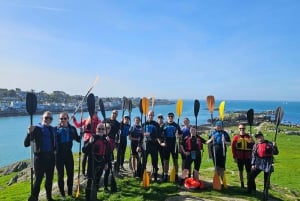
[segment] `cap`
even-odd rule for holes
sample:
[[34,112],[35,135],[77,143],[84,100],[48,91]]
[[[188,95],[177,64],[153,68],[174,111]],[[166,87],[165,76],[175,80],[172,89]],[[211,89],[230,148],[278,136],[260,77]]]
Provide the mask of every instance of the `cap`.
[[157,118],[161,118],[164,119],[162,114],[158,114]]
[[123,117],[129,119],[131,118],[127,115],[126,115]]
[[223,125],[222,121],[217,121],[215,125],[216,126],[223,126]]
[[175,113],[172,112],[168,113],[168,116],[174,116],[174,114]]
[[263,135],[261,131],[260,131],[255,134],[255,138],[259,137],[260,136],[264,137],[263,136]]

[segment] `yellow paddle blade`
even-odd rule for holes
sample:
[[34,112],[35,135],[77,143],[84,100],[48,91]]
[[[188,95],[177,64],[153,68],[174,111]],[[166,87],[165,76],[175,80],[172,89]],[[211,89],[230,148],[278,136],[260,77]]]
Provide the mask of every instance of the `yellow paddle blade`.
[[213,179],[213,189],[217,190],[221,190],[222,188],[219,175],[218,175],[217,171],[215,171]]
[[78,186],[76,193],[76,198],[80,197],[79,196],[79,192],[80,194],[79,189],[79,188]]
[[226,190],[228,187],[227,182],[226,173],[224,170],[223,177],[223,185]]
[[176,106],[176,113],[178,117],[180,117],[182,113],[183,104],[183,100],[182,99],[178,99]]
[[225,101],[222,101],[219,106],[219,110],[220,118],[223,122],[224,118],[225,105]]
[[208,95],[206,101],[207,99],[207,104],[208,110],[211,112],[209,113],[213,113],[215,104],[215,100],[213,95]]
[[142,100],[142,107],[144,116],[146,116],[148,112],[149,102],[149,100],[145,97],[143,97]]
[[173,167],[170,174],[170,182],[175,182],[175,167]]

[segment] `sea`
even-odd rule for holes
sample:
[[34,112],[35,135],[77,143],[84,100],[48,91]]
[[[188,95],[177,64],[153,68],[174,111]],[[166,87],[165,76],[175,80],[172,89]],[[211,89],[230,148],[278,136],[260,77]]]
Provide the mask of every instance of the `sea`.
[[[30,158],[30,147],[24,148],[24,140],[26,135],[27,129],[30,124],[30,116],[17,116],[15,117],[0,117],[0,124],[1,128],[0,135],[0,167],[8,165],[12,163]],[[293,124],[300,124],[300,102],[280,101],[258,101],[236,100],[225,100],[225,114],[238,111],[248,111],[249,109],[253,109],[255,113],[267,111],[275,111],[278,106],[282,107],[284,114],[282,123]],[[182,114],[179,118],[176,113],[176,100],[175,104],[163,105],[154,105],[155,116],[162,114],[165,118],[169,112],[173,112],[175,115],[175,121],[179,120],[181,125],[184,117],[188,117],[194,126],[196,122],[196,118],[194,114],[194,100],[183,100]],[[207,107],[206,100],[200,100],[200,109],[197,118],[197,125],[207,124],[210,117],[210,113]],[[132,121],[135,116],[142,116],[138,108],[133,108],[131,115]],[[41,115],[33,115],[33,124],[41,123]],[[73,144],[73,152],[79,152],[79,144],[75,141]],[[58,124],[58,114],[54,114],[54,119],[52,125],[54,126]],[[219,115],[218,109],[213,112],[213,117],[218,117]],[[215,108],[218,108],[218,106],[222,100],[216,100]],[[121,120],[122,110],[119,110],[118,120]],[[111,111],[106,111],[106,117],[110,116]],[[80,114],[76,113],[76,118],[80,119]],[[83,118],[88,117],[88,113],[84,113]],[[98,115],[102,119],[101,113],[99,110]],[[129,115],[128,111],[125,111],[124,115]],[[152,109],[150,104],[150,109]]]

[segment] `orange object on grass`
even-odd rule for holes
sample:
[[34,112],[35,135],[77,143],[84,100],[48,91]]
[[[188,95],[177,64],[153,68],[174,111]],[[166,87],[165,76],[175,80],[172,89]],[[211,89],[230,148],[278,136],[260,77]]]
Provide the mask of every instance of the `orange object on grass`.
[[204,182],[200,180],[197,180],[193,178],[186,178],[184,184],[185,188],[190,189],[200,189],[198,188],[203,189],[204,187]]

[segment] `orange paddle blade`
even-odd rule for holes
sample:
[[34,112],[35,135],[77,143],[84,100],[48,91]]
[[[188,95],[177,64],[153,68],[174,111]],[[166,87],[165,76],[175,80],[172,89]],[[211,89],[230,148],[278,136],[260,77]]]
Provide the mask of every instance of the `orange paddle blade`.
[[213,95],[211,95],[207,96],[207,100],[206,98],[207,102],[208,110],[211,112],[209,113],[213,113],[215,104],[215,100]]
[[149,104],[149,100],[145,97],[143,97],[142,100],[142,107],[144,116],[146,116],[148,112]]
[[146,170],[145,170],[143,174],[142,187],[145,188],[149,188],[150,186],[150,180],[149,175]]
[[217,190],[221,190],[222,186],[221,185],[220,178],[217,172],[215,171],[213,179],[213,189]]

